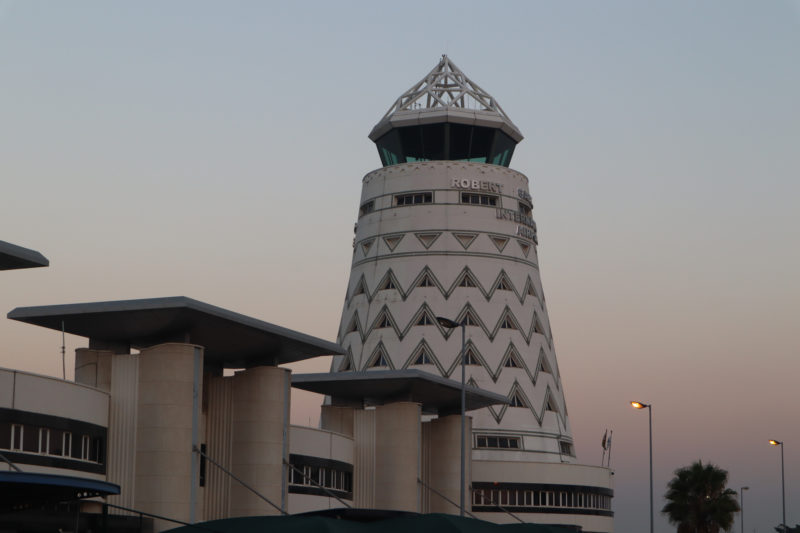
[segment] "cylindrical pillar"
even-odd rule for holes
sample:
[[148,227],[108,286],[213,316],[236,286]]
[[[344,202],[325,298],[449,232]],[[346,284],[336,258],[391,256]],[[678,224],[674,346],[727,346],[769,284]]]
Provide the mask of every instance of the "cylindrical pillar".
[[[277,506],[286,509],[288,468],[283,464],[289,460],[289,432],[290,370],[276,367],[260,366],[238,372],[233,379],[233,411],[231,469],[233,474]],[[230,517],[280,514],[278,510],[239,483],[233,480],[230,492]]]
[[421,407],[419,403],[405,402],[398,402],[376,407],[375,484],[375,508],[380,509],[389,509],[416,512],[420,511],[420,491],[418,481],[421,465]]
[[[139,356],[138,408],[135,488],[135,508],[148,512],[189,522],[191,508],[193,391],[195,357],[196,351],[200,352],[199,363],[202,367],[202,348],[194,345],[177,343],[166,343],[142,350]],[[156,532],[175,527],[173,523],[155,519],[153,528]]]
[[[432,490],[429,495],[430,509],[431,513],[459,514],[459,507],[461,470],[460,453],[461,419],[460,415],[451,415],[432,420],[430,424],[430,469],[429,484]],[[466,452],[464,493],[466,494],[465,511],[469,511],[471,499],[469,489],[471,474],[471,451],[472,447],[470,442],[472,419],[468,415],[465,420],[466,427],[465,448]],[[445,496],[450,502],[438,495],[433,490]]]

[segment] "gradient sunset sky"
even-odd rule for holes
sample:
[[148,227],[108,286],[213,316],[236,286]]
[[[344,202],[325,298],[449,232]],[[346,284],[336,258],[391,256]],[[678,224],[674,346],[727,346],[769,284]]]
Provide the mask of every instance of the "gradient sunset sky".
[[[648,529],[647,413],[631,410],[629,400],[653,403],[656,509],[673,470],[700,458],[729,470],[731,488],[751,487],[745,496],[745,530],[771,533],[780,520],[780,452],[766,442],[771,438],[786,441],[787,523],[800,523],[800,117],[800,0],[751,1],[355,2],[51,2],[0,0],[0,240],[39,250],[51,260],[51,267],[0,274],[0,312],[23,306],[183,295],[334,341],[348,278],[362,176],[381,164],[367,133],[401,93],[424,76],[444,53],[497,100],[527,138],[517,148],[511,167],[529,176],[539,232],[541,273],[579,461],[599,465],[603,430],[613,428],[616,532],[637,533]],[[1,318],[0,366],[60,376],[60,334]],[[319,397],[294,394],[293,422],[317,424]],[[85,339],[67,336],[68,368]],[[300,371],[327,371],[328,358],[297,366]],[[675,530],[657,513],[657,532]]]

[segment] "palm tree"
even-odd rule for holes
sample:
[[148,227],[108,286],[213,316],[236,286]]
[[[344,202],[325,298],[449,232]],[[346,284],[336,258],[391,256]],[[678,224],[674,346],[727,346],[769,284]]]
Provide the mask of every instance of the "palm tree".
[[675,476],[668,484],[668,489],[665,498],[667,502],[662,511],[671,523],[678,526],[677,533],[717,533],[730,530],[733,524],[734,516],[740,509],[736,499],[736,491],[726,488],[728,472],[712,464],[703,464],[701,460],[675,471]]

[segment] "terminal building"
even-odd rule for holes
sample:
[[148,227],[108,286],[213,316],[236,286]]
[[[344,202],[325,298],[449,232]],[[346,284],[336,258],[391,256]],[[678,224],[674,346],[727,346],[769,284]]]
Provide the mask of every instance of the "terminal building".
[[[0,495],[19,495],[0,504],[0,531],[87,530],[110,524],[118,531],[163,531],[179,524],[238,517],[316,512],[345,507],[403,512],[459,514],[459,495],[466,494],[465,514],[488,521],[560,525],[588,533],[613,532],[611,472],[605,468],[578,464],[538,268],[538,239],[527,177],[507,167],[522,135],[492,97],[467,78],[446,56],[425,78],[400,97],[371,133],[384,166],[364,177],[352,266],[337,344],[185,297],[19,307],[7,313],[10,319],[86,338],[86,344],[75,351],[75,382],[0,368]],[[325,394],[319,428],[291,426],[289,420],[292,387]],[[0,270],[48,265],[37,252],[0,242]],[[333,354],[331,372],[294,376],[283,364]],[[467,448],[464,485],[461,479],[461,443]],[[468,436],[461,440],[462,394]]]
[[447,378],[460,379],[462,350],[468,384],[504,396],[507,402],[473,411],[469,447],[472,451],[471,511],[484,520],[499,521],[514,520],[500,506],[531,522],[580,524],[587,531],[612,531],[611,476],[609,469],[578,464],[538,263],[538,235],[528,177],[508,167],[522,134],[493,97],[464,74],[446,55],[435,68],[398,98],[368,136],[376,144],[382,167],[364,176],[350,274],[338,338],[346,354],[335,357],[330,371],[340,373],[416,369]]

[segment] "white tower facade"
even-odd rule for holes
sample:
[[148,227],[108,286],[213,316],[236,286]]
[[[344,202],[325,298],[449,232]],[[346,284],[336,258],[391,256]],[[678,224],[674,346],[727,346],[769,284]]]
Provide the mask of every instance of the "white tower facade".
[[[332,372],[417,369],[460,380],[461,330],[442,327],[435,317],[444,317],[465,325],[465,355],[467,383],[508,397],[508,405],[485,408],[472,413],[472,511],[490,513],[500,504],[537,516],[530,521],[554,523],[577,523],[566,519],[567,508],[592,500],[598,513],[579,521],[586,531],[611,531],[610,483],[607,469],[577,466],[564,391],[562,387],[538,264],[538,239],[528,178],[508,167],[516,145],[524,137],[496,102],[444,56],[437,66],[422,80],[401,96],[371,132],[384,167],[365,175],[354,242],[352,265],[338,338],[347,354],[334,358]],[[505,513],[485,518],[504,522]]]

